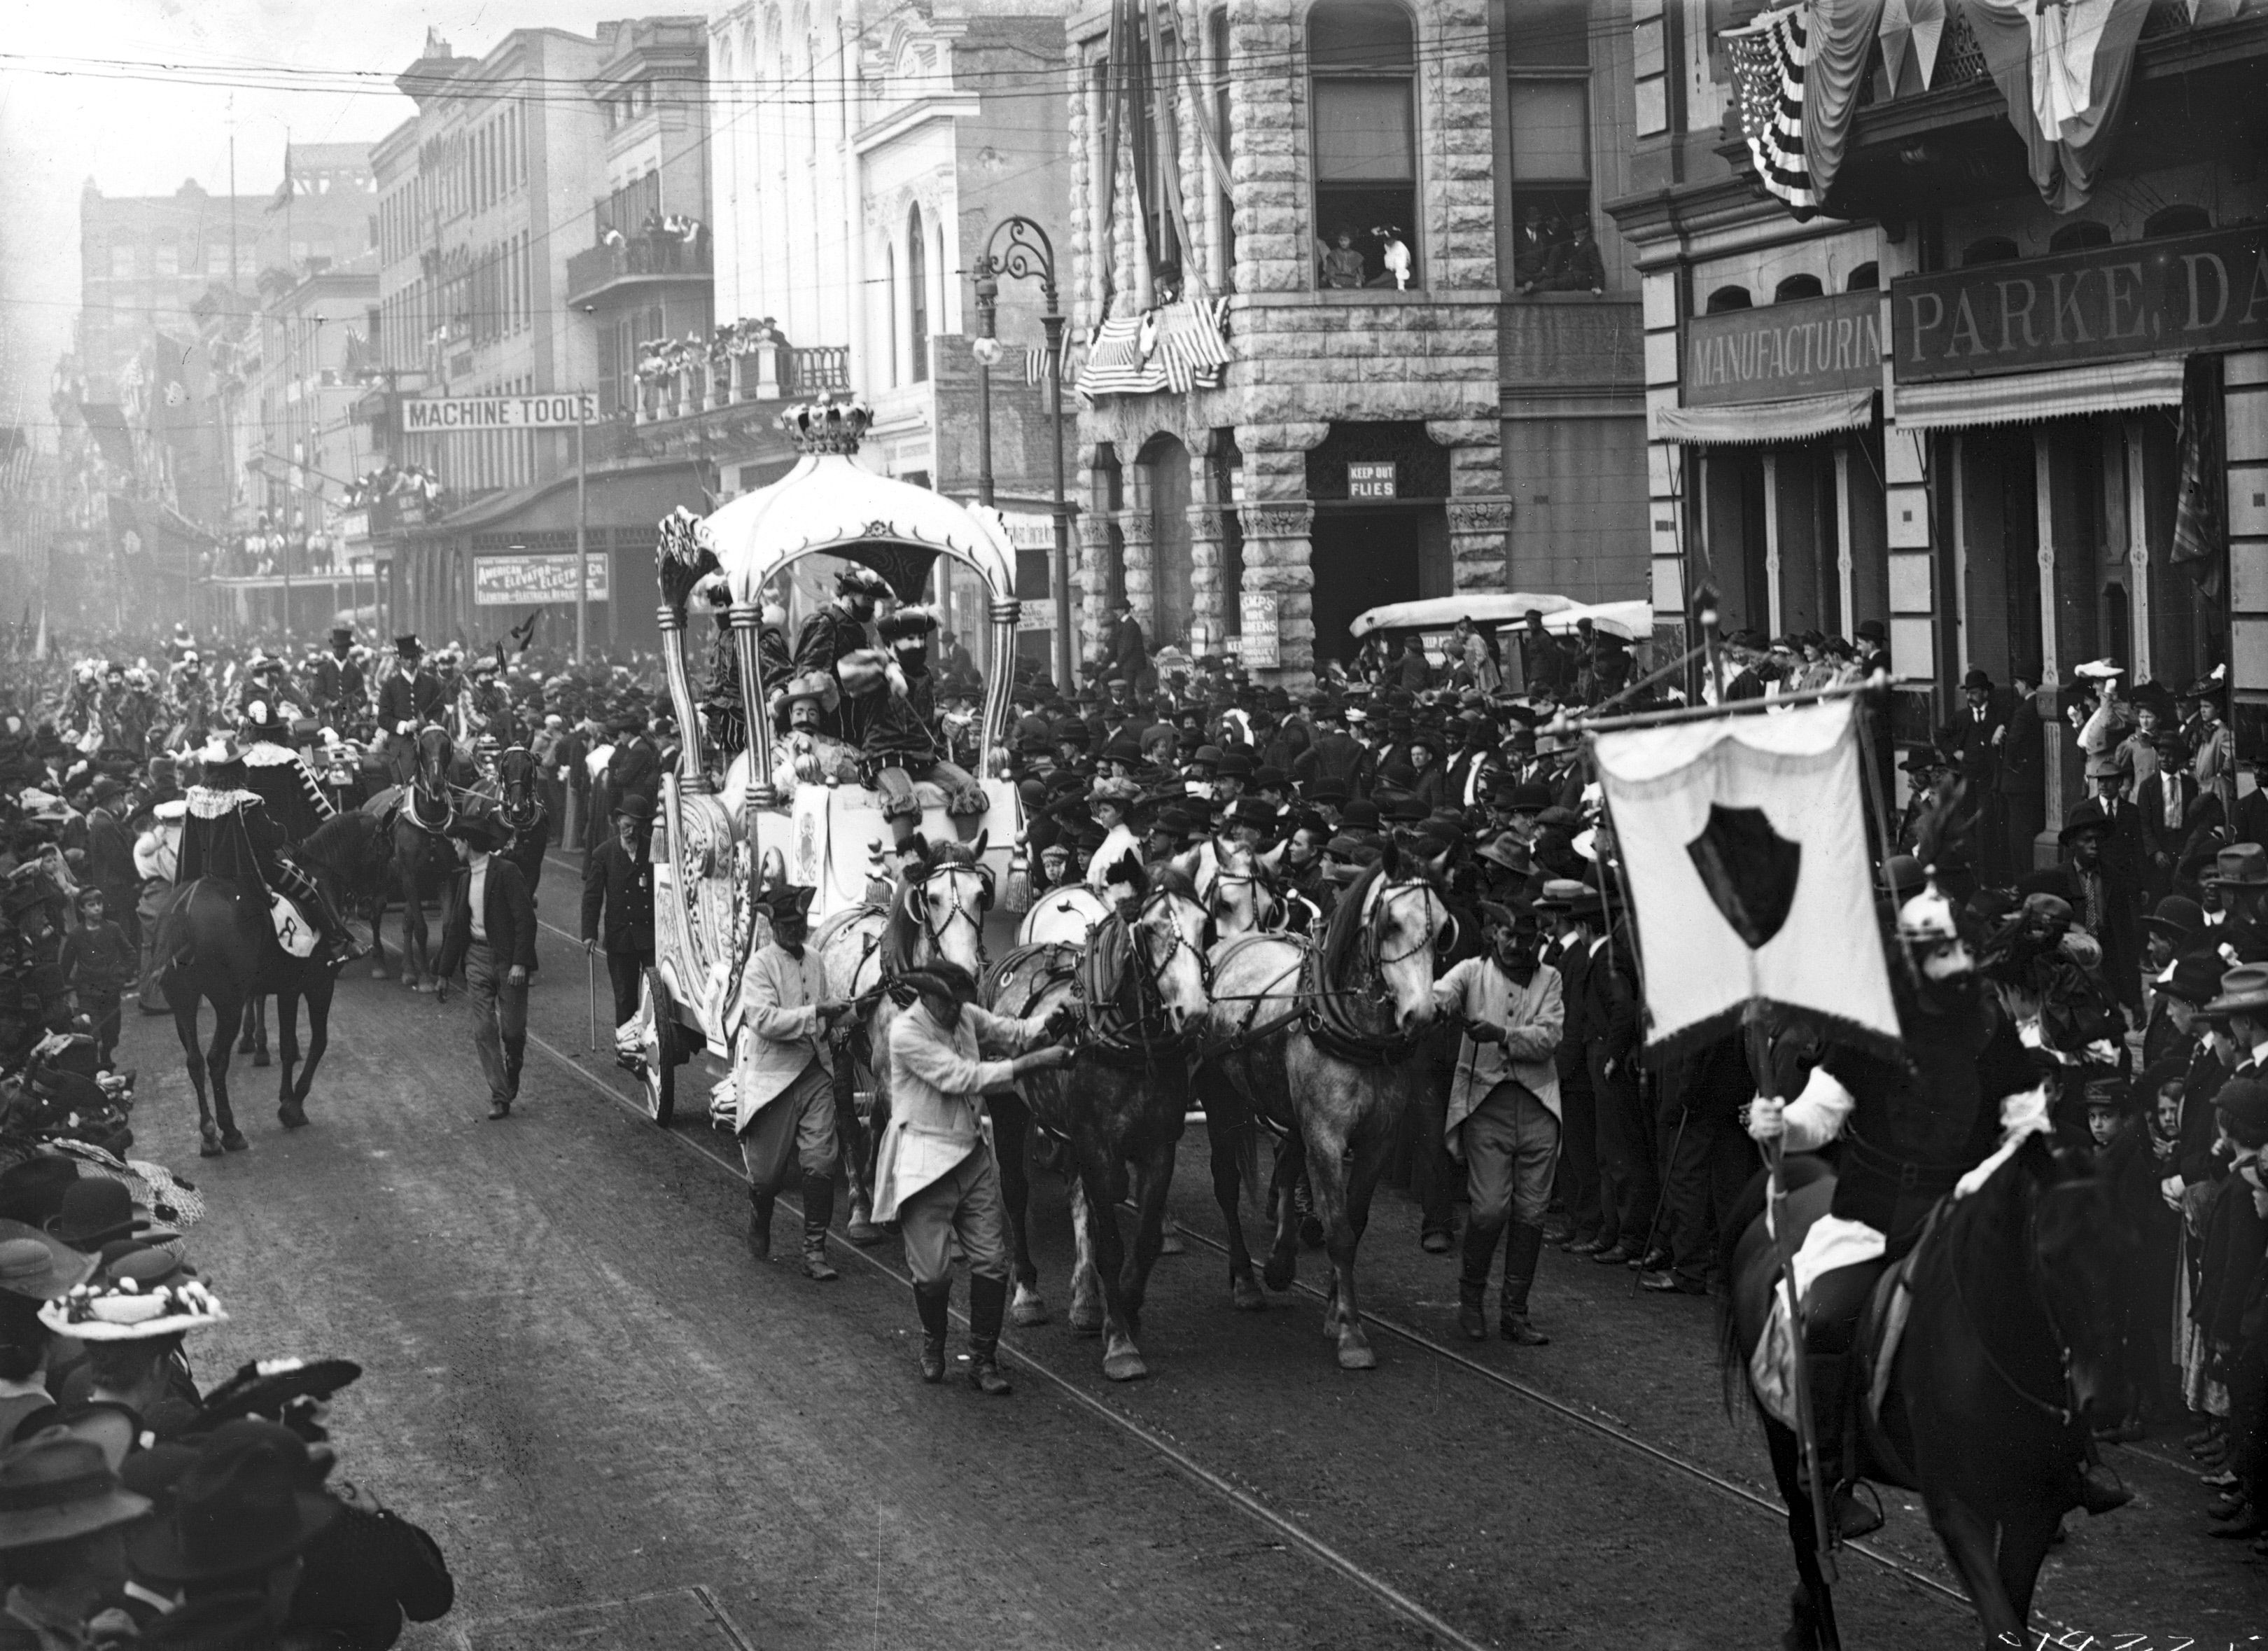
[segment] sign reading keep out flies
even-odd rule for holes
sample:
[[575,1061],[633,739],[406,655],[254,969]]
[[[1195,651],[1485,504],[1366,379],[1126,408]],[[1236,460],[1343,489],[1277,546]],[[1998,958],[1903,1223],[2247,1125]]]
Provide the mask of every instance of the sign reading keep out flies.
[[544,394],[451,398],[404,398],[401,404],[405,433],[570,429],[598,420],[595,394],[589,392],[561,392]]
[[2268,227],[2253,226],[2161,240],[2116,243],[2043,258],[1989,264],[1902,278],[1892,288],[1895,377],[1897,382],[1939,381],[2145,357],[2268,345]]

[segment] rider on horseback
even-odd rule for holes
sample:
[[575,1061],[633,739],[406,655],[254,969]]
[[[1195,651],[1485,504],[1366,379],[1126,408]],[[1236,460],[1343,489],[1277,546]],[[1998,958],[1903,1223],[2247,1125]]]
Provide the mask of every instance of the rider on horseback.
[[[1843,1147],[1830,1212],[1812,1225],[1795,1257],[1822,1480],[1834,1486],[1832,1519],[1837,1536],[1847,1540],[1878,1528],[1881,1515],[1852,1493],[1859,1417],[1853,1373],[1859,1320],[1884,1268],[1915,1248],[1938,1205],[2003,1142],[2031,1130],[2041,1115],[2037,1068],[2011,1022],[1984,990],[1948,896],[1933,881],[1897,910],[1897,949],[1911,963],[1891,970],[1904,1052],[1900,1060],[1837,1044],[1818,1051],[1784,1034],[1773,1045],[1781,1095],[1796,1094],[1793,1102],[1760,1096],[1750,1107],[1749,1133],[1760,1141],[1782,1135],[1785,1151],[1814,1152],[1839,1139]],[[2097,1477],[2082,1424],[2072,1434],[2076,1502],[2095,1515],[2124,1504],[2132,1493]],[[1775,1289],[1774,1322],[1785,1312],[1785,1295]],[[1760,1364],[1776,1340],[1769,1332],[1757,1351]],[[1803,1063],[1816,1062],[1800,1082]]]
[[[292,857],[290,848],[313,830],[330,810],[302,761],[285,748],[266,741],[241,749],[220,735],[202,752],[203,782],[191,788],[176,880],[183,885],[203,874],[250,882],[261,893],[272,889],[285,895],[319,929],[318,962],[336,967],[359,954],[345,924],[318,883]],[[247,726],[261,730],[269,725],[248,719]],[[254,705],[263,717],[274,714],[264,704]]]

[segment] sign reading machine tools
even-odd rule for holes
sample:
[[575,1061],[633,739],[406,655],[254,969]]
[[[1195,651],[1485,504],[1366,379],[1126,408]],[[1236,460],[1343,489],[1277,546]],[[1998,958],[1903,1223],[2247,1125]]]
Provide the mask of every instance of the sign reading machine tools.
[[596,395],[593,392],[563,392],[548,394],[461,398],[404,398],[401,404],[405,433],[569,429],[597,421]]

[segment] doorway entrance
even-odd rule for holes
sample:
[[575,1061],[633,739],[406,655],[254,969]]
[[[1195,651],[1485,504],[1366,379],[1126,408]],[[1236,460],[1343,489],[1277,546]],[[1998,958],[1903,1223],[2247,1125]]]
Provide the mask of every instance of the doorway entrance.
[[1454,586],[1445,510],[1438,504],[1387,507],[1316,505],[1311,526],[1312,607],[1316,660],[1351,660],[1358,646],[1348,628],[1359,615],[1375,606],[1452,594]]

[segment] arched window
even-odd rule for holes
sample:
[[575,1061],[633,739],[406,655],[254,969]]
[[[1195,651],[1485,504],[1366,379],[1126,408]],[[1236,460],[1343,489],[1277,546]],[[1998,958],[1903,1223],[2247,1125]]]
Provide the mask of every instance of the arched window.
[[1307,15],[1316,237],[1324,248],[1317,269],[1321,285],[1332,288],[1397,285],[1387,265],[1388,247],[1397,243],[1407,250],[1407,285],[1419,285],[1415,29],[1410,12],[1395,0],[1322,0]]
[[2203,208],[2190,204],[2176,204],[2161,210],[2146,219],[2143,228],[2143,237],[2148,240],[2203,232],[2213,227],[2210,214]]
[[1815,275],[1798,274],[1785,277],[1776,284],[1773,295],[1774,302],[1819,297],[1823,293],[1822,284]]
[[910,210],[907,238],[907,274],[910,380],[922,383],[929,379],[929,340],[930,324],[926,272],[928,262],[921,210],[917,204]]
[[1750,294],[1745,287],[1729,285],[1716,290],[1708,295],[1705,313],[1712,314],[1753,308]]
[[1963,248],[1960,261],[1962,267],[1973,267],[2014,261],[2020,256],[2016,242],[2006,237],[1986,237],[1972,242]]
[[2051,253],[2068,253],[2111,244],[2113,238],[2109,225],[2098,221],[2082,219],[2059,228],[2051,237],[2049,249]]
[[1878,263],[1868,262],[1858,266],[1852,270],[1845,283],[1845,291],[1876,291],[1880,286],[1880,276]]

